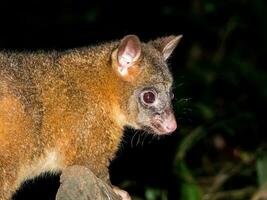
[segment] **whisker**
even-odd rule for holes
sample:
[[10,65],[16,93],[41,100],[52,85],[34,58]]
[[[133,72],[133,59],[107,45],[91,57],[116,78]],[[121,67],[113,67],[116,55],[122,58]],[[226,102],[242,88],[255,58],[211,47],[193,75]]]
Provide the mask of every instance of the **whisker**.
[[149,134],[145,132],[144,133],[143,131],[144,135],[142,143],[142,146],[144,146],[145,139],[147,138]]
[[134,134],[132,138],[131,139],[131,148],[135,147],[134,146],[134,139],[138,132],[136,131],[138,130],[134,130]]
[[141,134],[138,134],[138,138],[136,146],[138,146],[139,141],[140,143],[140,138]]
[[178,99],[176,103],[188,102],[192,100],[192,98],[180,98],[179,101]]

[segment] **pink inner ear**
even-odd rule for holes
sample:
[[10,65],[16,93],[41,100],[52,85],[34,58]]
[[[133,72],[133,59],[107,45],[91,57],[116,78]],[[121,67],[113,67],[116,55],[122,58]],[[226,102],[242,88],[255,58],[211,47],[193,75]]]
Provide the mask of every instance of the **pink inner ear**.
[[127,45],[126,45],[124,53],[127,54],[133,58],[136,56],[137,52],[136,52],[138,47],[136,47],[134,42],[130,40],[131,41],[128,41]]
[[134,62],[137,61],[140,56],[141,51],[141,47],[140,42],[137,36],[129,35],[122,39],[121,43],[118,49],[118,61],[121,67],[125,67],[127,68],[133,65]]

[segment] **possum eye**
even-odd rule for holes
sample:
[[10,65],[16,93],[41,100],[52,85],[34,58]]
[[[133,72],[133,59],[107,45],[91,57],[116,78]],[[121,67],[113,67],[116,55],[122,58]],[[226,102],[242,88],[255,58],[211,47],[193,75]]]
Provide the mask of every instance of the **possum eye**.
[[154,103],[156,99],[156,92],[152,90],[148,90],[150,91],[143,91],[145,92],[141,93],[141,97],[142,103],[144,103],[146,105],[150,105]]

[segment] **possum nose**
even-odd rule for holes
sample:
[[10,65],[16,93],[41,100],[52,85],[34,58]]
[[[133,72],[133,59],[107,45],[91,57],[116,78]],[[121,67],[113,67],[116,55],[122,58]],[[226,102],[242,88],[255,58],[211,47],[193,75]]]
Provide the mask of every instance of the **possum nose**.
[[166,108],[164,112],[163,111],[161,118],[162,116],[162,128],[163,128],[165,133],[170,133],[174,132],[177,128],[177,123],[175,117],[173,113],[173,110],[169,107],[167,108]]
[[174,132],[177,128],[177,123],[174,117],[172,117],[171,120],[170,120],[166,122],[166,127],[165,125],[167,132]]
[[169,134],[175,131],[177,127],[177,123],[175,117],[171,108],[166,108],[162,113],[155,115],[152,119],[152,123],[151,121],[152,127],[155,131],[156,129],[156,133],[161,135],[162,134]]
[[165,128],[166,132],[174,132],[177,128],[177,123],[173,114],[171,113],[165,120],[163,124],[164,128]]

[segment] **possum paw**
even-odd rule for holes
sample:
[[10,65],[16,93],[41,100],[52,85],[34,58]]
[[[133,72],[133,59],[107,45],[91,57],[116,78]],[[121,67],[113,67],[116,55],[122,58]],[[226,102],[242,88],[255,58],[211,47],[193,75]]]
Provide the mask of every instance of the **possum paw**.
[[113,185],[113,190],[117,195],[121,197],[122,200],[131,200],[131,198],[129,194],[127,194],[129,193],[125,191],[120,189],[121,188],[115,187]]

